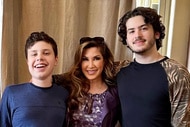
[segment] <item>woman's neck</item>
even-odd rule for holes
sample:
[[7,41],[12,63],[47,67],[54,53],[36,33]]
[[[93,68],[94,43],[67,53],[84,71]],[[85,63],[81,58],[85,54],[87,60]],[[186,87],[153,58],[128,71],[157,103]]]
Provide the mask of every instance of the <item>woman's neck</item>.
[[107,90],[108,87],[105,83],[105,81],[104,83],[101,79],[101,81],[92,81],[90,82],[90,86],[89,93],[94,94],[100,94]]

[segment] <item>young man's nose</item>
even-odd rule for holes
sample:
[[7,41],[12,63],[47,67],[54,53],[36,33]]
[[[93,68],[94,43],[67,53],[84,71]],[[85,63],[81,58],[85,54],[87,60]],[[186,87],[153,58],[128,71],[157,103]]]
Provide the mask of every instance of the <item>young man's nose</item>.
[[135,33],[135,38],[138,38],[142,36],[142,34],[140,30],[136,30]]
[[138,30],[135,32],[134,41],[138,40],[141,40],[142,39],[142,35],[141,31]]

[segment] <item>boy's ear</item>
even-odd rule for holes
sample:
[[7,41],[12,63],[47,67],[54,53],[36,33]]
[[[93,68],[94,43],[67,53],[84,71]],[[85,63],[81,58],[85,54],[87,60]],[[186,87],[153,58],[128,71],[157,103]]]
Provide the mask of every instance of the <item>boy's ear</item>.
[[56,57],[55,60],[55,65],[59,64],[58,63],[58,57]]

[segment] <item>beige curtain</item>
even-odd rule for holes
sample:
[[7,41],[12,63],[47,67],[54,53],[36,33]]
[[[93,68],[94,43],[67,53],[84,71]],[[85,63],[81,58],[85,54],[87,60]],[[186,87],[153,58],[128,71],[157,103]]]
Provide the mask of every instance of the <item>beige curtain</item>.
[[29,74],[24,54],[24,49],[25,41],[31,32],[38,31],[44,31],[54,38],[58,44],[59,56],[59,63],[56,68],[54,73],[62,73],[68,71],[68,70],[72,63],[75,50],[80,38],[83,36],[103,36],[114,55],[116,60],[131,59],[132,57],[131,51],[128,50],[126,46],[123,46],[118,37],[117,32],[118,21],[121,16],[128,10],[132,8],[132,0],[4,0],[3,20],[2,57],[2,79],[1,83],[3,91],[7,84],[14,84],[19,83],[26,82],[30,80],[30,74]]

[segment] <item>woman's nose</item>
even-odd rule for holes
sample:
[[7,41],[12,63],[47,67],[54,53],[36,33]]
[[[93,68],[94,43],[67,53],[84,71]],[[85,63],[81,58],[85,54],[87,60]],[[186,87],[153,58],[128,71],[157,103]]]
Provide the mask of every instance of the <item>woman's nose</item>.
[[94,62],[93,61],[89,61],[89,67],[93,67],[94,66]]

